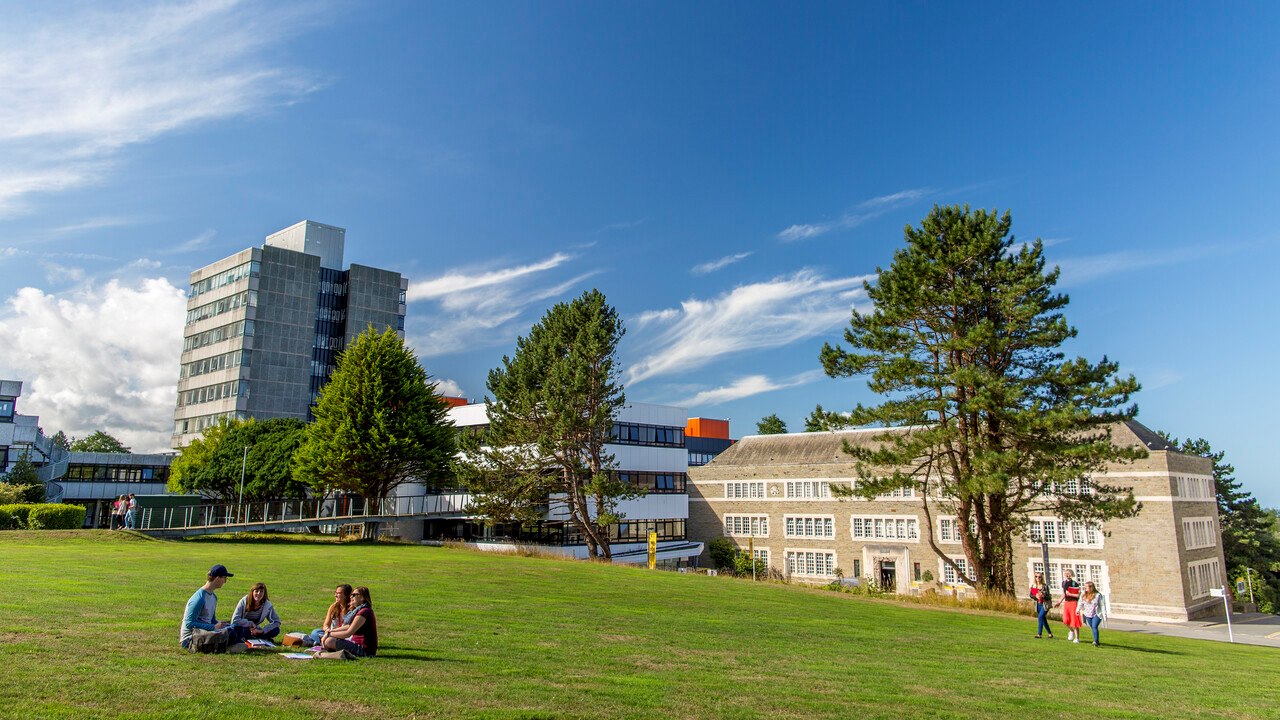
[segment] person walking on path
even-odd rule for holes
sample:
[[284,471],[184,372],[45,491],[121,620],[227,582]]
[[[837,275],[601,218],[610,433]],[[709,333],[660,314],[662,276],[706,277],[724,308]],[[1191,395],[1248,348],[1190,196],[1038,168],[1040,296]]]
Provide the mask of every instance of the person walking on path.
[[111,512],[111,529],[115,530],[124,528],[125,513],[127,505],[127,501],[125,495],[120,495],[112,505]]
[[1093,645],[1096,647],[1100,646],[1099,627],[1105,620],[1107,612],[1105,595],[1099,593],[1093,581],[1085,583],[1085,589],[1079,600],[1077,609],[1078,615],[1091,629],[1093,637]]
[[1054,637],[1047,620],[1048,613],[1052,605],[1052,600],[1050,590],[1045,580],[1043,573],[1037,572],[1034,576],[1034,580],[1030,589],[1030,596],[1036,602],[1037,622],[1037,634],[1034,636],[1038,639],[1042,637],[1042,633],[1047,633],[1050,640]]
[[1077,612],[1077,606],[1080,595],[1080,584],[1074,579],[1072,570],[1063,570],[1064,579],[1061,584],[1063,595],[1059,603],[1062,607],[1062,617],[1064,625],[1068,628],[1068,640],[1078,644],[1081,625],[1080,617]]
[[125,527],[131,530],[135,529],[135,519],[137,506],[137,502],[134,494],[130,493],[127,498],[127,504],[125,514]]

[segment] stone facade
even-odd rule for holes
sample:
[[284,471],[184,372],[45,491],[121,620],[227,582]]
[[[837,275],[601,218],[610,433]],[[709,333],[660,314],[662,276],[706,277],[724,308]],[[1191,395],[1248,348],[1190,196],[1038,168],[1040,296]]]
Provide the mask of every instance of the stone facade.
[[[689,538],[705,541],[728,535],[744,550],[750,542],[772,570],[802,581],[829,583],[838,569],[847,577],[859,577],[910,594],[930,588],[970,594],[929,543],[930,532],[945,556],[963,558],[963,549],[946,525],[954,514],[944,501],[931,498],[927,505],[910,490],[891,497],[841,500],[830,496],[828,485],[856,480],[857,470],[841,443],[868,444],[882,429],[745,437],[706,466],[690,469]],[[1098,483],[1130,487],[1144,507],[1135,518],[1111,521],[1100,527],[1060,524],[1049,513],[1033,514],[1037,531],[1049,544],[1051,582],[1056,588],[1061,570],[1069,566],[1079,578],[1095,580],[1109,599],[1113,618],[1180,621],[1221,610],[1221,601],[1208,595],[1208,589],[1226,582],[1210,460],[1180,454],[1141,424],[1132,421],[1112,428],[1113,443],[1147,449],[1147,459],[1114,465],[1095,477]],[[1025,536],[1015,542],[1015,568],[1019,594],[1027,596],[1033,572],[1042,566],[1041,544]]]

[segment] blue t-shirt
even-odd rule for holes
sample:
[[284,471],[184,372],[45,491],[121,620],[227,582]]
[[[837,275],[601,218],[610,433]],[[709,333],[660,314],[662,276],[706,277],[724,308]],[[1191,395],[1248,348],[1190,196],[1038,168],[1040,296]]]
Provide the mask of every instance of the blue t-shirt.
[[206,591],[203,586],[195,591],[187,603],[180,631],[180,643],[184,648],[189,645],[192,635],[192,629],[216,630],[216,611],[217,597],[214,593]]

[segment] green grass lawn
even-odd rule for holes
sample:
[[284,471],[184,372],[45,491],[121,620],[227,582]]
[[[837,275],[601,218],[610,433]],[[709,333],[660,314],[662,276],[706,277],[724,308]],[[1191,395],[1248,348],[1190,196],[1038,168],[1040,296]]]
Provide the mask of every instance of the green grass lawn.
[[[493,555],[446,548],[220,541],[161,542],[87,532],[0,532],[0,717],[489,717],[780,718],[1025,717],[1276,717],[1280,654],[1272,649],[1104,631],[1103,648],[1033,639],[1034,619],[907,607],[811,589],[568,561]],[[176,644],[183,605],[213,563],[225,563],[235,576],[219,594],[219,614],[224,620],[253,581],[264,580],[289,632],[318,626],[337,582],[368,585],[374,598],[382,645],[379,658],[356,661],[291,661],[269,654],[214,656],[188,654]]]

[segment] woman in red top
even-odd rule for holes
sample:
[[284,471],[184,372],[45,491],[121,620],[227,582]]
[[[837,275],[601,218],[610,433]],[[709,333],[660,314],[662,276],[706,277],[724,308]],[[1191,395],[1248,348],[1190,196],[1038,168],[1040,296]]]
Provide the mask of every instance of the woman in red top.
[[1079,583],[1074,580],[1072,570],[1063,569],[1064,580],[1062,582],[1063,597],[1059,603],[1062,607],[1063,623],[1068,627],[1068,641],[1079,643],[1079,633],[1082,623],[1077,611],[1077,604],[1081,592]]
[[350,603],[355,613],[348,625],[326,632],[322,642],[323,647],[329,651],[346,651],[357,657],[372,657],[377,654],[378,638],[376,618],[373,611],[369,589],[363,586],[358,586],[351,592]]

